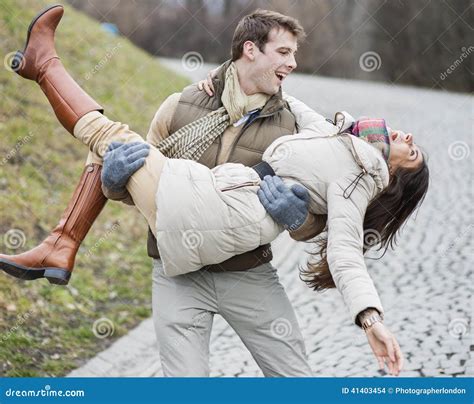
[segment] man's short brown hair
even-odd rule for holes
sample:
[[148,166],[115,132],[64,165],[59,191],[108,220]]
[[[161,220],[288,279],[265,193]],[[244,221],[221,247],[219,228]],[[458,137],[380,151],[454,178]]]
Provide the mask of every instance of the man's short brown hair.
[[303,40],[305,36],[304,30],[300,23],[295,18],[272,11],[268,10],[257,9],[257,10],[241,19],[235,30],[232,42],[231,57],[233,61],[237,60],[242,56],[243,50],[243,46],[246,41],[253,41],[263,53],[264,44],[268,43],[268,35],[273,28],[281,28],[288,31],[296,37],[298,41]]

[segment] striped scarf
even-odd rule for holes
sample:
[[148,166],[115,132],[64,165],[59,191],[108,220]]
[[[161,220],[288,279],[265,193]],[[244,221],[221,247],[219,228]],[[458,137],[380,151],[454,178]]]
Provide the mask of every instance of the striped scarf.
[[382,154],[386,162],[389,160],[390,148],[389,134],[384,119],[378,119],[362,117],[354,123],[351,129],[352,134],[366,141],[379,150]]
[[251,111],[262,108],[271,96],[260,93],[248,96],[242,91],[239,83],[236,65],[231,63],[225,73],[225,81],[224,88],[221,99],[223,106],[216,110],[211,112],[205,116],[184,126],[160,142],[157,146],[158,150],[166,156],[170,158],[177,158],[198,161],[202,155],[215,140],[224,133],[228,126],[234,124]]

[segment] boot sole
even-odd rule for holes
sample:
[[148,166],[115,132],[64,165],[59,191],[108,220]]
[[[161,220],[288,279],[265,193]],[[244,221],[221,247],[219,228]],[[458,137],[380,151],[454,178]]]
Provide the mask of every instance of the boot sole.
[[35,269],[23,266],[4,259],[0,259],[0,270],[2,270],[6,273],[14,277],[25,281],[46,278],[52,284],[67,285],[71,276],[71,272],[65,270],[60,268],[52,268],[50,267]]
[[26,43],[23,51],[17,51],[11,62],[10,66],[13,71],[18,72],[22,66],[24,58],[24,54],[28,45],[31,33],[33,27],[40,17],[41,17],[46,13],[52,9],[59,7],[63,7],[62,5],[58,4],[52,6],[48,6],[36,15],[28,27]]

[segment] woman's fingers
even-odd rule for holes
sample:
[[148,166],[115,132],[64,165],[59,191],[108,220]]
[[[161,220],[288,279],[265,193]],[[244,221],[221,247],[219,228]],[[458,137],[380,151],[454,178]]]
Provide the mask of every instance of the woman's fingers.
[[209,72],[207,76],[207,83],[211,91],[213,92],[215,91],[213,83],[213,78],[215,74],[215,73],[214,69],[213,71]]
[[398,342],[394,337],[394,344],[395,354],[397,362],[397,368],[399,374],[401,370],[402,370],[404,362],[403,354],[402,353]]
[[377,356],[376,358],[378,362],[379,366],[380,371],[381,370],[384,370],[385,364],[384,366],[384,361],[383,357]]
[[205,81],[207,82],[204,82],[204,89],[209,96],[212,97],[213,95],[213,89],[212,91],[210,84],[209,86],[209,82]]

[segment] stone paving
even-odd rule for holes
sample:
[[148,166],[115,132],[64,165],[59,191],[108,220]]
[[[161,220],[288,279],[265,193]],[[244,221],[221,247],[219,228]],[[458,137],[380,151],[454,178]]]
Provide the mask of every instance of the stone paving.
[[[284,85],[286,91],[299,98],[324,115],[330,117],[338,110],[346,110],[355,116],[367,115],[384,117],[391,126],[414,133],[416,140],[428,154],[431,173],[431,186],[423,206],[404,228],[395,251],[390,251],[380,260],[365,260],[381,297],[386,313],[386,323],[399,341],[407,363],[401,376],[409,377],[438,376],[459,377],[474,376],[474,344],[472,324],[473,254],[472,231],[473,227],[472,136],[473,98],[469,95],[387,84],[327,78],[293,74]],[[382,376],[363,332],[351,323],[348,313],[338,292],[334,289],[321,294],[310,291],[298,277],[297,265],[305,262],[308,244],[293,242],[285,233],[273,243],[275,254],[274,264],[293,304],[305,339],[310,363],[316,376]],[[161,369],[152,321],[149,319],[80,368],[72,372],[70,376],[161,376]],[[211,376],[262,376],[261,372],[239,338],[220,316],[216,316],[211,339]],[[204,77],[210,66],[206,65],[192,72],[185,71],[179,60],[163,60],[165,64],[195,80]]]

